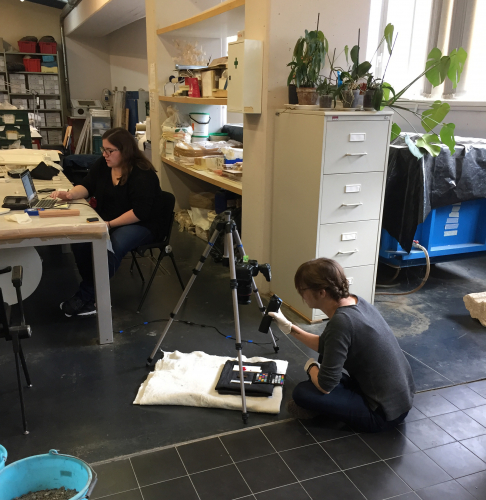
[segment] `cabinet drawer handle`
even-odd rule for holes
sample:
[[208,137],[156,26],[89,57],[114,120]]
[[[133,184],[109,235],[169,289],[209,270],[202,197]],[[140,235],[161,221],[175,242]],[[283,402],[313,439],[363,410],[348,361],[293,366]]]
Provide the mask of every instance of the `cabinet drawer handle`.
[[337,252],[337,255],[344,255],[356,253],[360,250],[356,249],[355,250],[347,251],[344,252],[340,251]]
[[363,203],[361,202],[357,203],[351,204],[341,204],[341,207],[355,207],[363,205]]
[[368,154],[367,152],[364,152],[360,153],[346,153],[345,156],[363,156]]

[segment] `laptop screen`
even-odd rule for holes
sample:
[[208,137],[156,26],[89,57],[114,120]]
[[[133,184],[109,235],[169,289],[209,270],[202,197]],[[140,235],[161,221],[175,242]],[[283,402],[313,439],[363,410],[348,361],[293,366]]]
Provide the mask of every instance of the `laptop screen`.
[[31,204],[33,200],[37,197],[37,195],[31,175],[29,170],[26,170],[25,172],[21,174],[21,179],[26,193],[27,199],[29,204]]

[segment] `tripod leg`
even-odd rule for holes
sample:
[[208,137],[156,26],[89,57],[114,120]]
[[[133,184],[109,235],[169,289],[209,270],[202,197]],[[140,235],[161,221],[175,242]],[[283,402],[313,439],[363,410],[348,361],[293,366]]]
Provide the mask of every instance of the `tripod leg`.
[[226,225],[225,230],[226,250],[229,255],[230,277],[230,285],[232,293],[234,316],[235,330],[236,344],[235,346],[238,353],[238,358],[242,404],[242,415],[243,423],[247,424],[249,415],[247,411],[244,381],[244,375],[242,361],[242,348],[239,315],[237,293],[237,285],[236,274],[232,233],[231,212],[226,212]]
[[190,279],[176,305],[174,311],[170,313],[170,317],[154,349],[147,360],[147,366],[150,366],[163,340],[174,320],[174,319],[187,296],[194,282],[210,252],[214,244],[220,233],[220,230],[216,229],[213,234],[198,262],[195,269],[193,269],[193,274]]
[[15,359],[17,378],[19,394],[21,410],[22,420],[24,432],[22,432],[26,435],[30,433],[27,429],[27,425],[25,413],[22,384],[20,371],[19,358],[19,341],[18,334],[11,333],[13,347]]
[[32,387],[32,385],[29,373],[27,367],[25,358],[23,352],[21,342],[19,339],[19,355],[27,385],[29,386],[27,387]]
[[[252,278],[252,290],[256,297],[257,303],[260,310],[263,316],[265,312],[265,307],[264,307],[257,287],[254,278]],[[236,244],[242,258],[245,254],[242,242],[236,227],[233,232]],[[279,352],[279,348],[277,344],[271,328],[269,328],[269,333],[271,337],[272,342],[275,353]]]

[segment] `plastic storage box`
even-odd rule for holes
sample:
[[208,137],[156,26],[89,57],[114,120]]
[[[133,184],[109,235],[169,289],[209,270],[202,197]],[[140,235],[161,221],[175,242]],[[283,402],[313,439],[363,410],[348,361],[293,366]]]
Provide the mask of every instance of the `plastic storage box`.
[[23,61],[25,67],[25,71],[28,72],[40,72],[41,70],[41,63],[40,59],[24,58]]
[[55,42],[39,42],[40,50],[41,53],[46,54],[56,54],[57,52],[57,43]]
[[20,52],[32,53],[36,53],[37,51],[37,42],[19,41],[18,40],[18,44]]

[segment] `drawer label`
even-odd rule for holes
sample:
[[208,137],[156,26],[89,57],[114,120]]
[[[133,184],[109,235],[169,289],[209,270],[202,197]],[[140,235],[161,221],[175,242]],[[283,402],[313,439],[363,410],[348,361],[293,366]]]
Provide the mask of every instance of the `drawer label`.
[[459,218],[459,212],[452,212],[449,214],[449,218]]
[[447,218],[446,223],[447,224],[454,224],[458,223],[457,219],[453,218]]
[[350,133],[349,140],[349,142],[362,142],[366,140],[366,133]]
[[460,224],[446,224],[445,226],[445,230],[451,230],[458,229],[459,225]]
[[352,285],[354,280],[354,278],[352,277],[348,277],[347,280],[349,285]]
[[460,209],[460,205],[456,205],[452,206],[452,212],[456,212],[457,210],[457,213]]
[[351,185],[346,185],[345,188],[345,193],[353,193],[360,192],[361,190],[361,184],[355,184]]
[[342,233],[341,237],[341,241],[345,241],[356,240],[357,238],[357,234],[356,232],[352,232],[350,233]]
[[444,236],[456,236],[458,232],[459,231],[456,230],[452,231],[444,231]]

